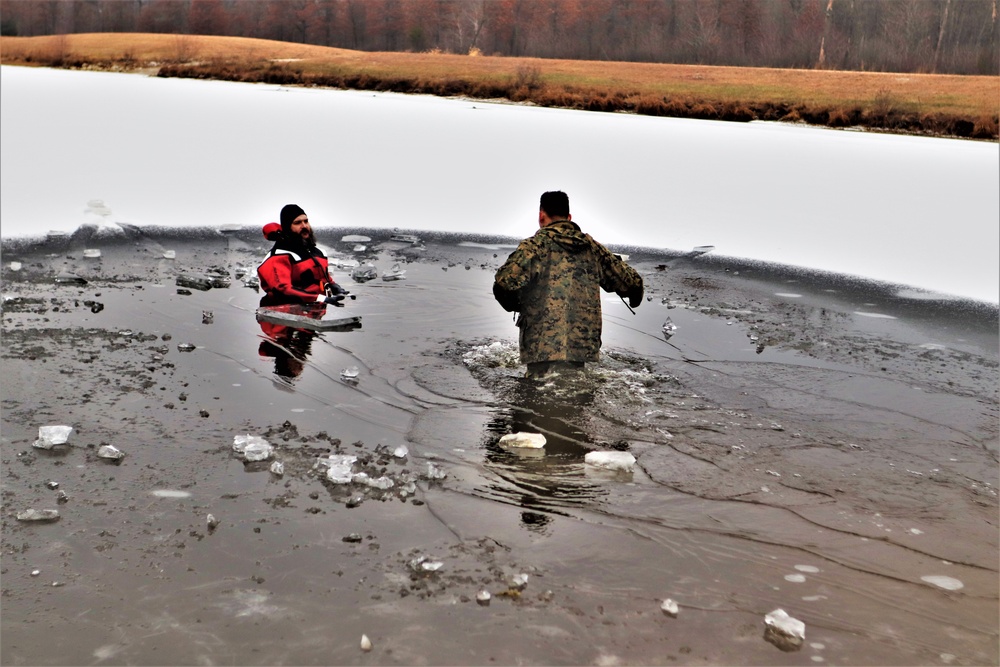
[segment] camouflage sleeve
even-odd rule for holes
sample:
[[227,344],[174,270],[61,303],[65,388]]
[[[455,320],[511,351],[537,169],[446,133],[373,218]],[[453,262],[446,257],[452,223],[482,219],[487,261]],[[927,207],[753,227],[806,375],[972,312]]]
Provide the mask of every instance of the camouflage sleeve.
[[508,258],[496,273],[493,289],[494,297],[505,310],[513,312],[521,310],[520,297],[522,290],[531,283],[531,260],[534,254],[530,240],[525,240],[520,243],[518,247]]
[[598,255],[602,273],[601,286],[605,291],[616,293],[620,296],[628,298],[632,307],[637,307],[641,302],[644,291],[643,279],[639,273],[620,258],[602,245],[592,239]]

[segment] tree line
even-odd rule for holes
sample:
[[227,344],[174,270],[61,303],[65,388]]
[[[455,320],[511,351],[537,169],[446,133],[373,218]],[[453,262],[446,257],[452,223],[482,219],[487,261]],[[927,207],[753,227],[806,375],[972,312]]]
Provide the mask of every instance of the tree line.
[[992,75],[1000,73],[997,0],[0,0],[0,30],[2,34],[27,36],[99,32],[139,32],[243,36],[370,51],[435,51],[506,56],[738,66]]

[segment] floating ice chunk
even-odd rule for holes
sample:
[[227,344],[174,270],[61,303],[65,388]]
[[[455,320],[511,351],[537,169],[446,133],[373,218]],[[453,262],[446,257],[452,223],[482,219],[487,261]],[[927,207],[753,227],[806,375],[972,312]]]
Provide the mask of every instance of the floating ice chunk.
[[636,461],[635,457],[630,452],[612,451],[596,451],[585,454],[585,463],[592,466],[604,469],[626,472],[631,472]]
[[801,294],[793,293],[775,293],[775,296],[786,298],[801,298],[802,296]]
[[176,277],[175,282],[177,286],[206,291],[212,289],[213,285],[213,280],[207,276],[191,274],[182,274]]
[[879,313],[870,312],[854,311],[854,315],[879,319],[897,319],[895,316]]
[[84,249],[83,254],[84,257],[93,259],[101,257],[101,253],[100,249]]
[[790,651],[800,648],[805,636],[805,624],[801,621],[790,616],[784,610],[779,608],[765,615],[765,622],[766,626],[765,638],[783,650]]
[[522,432],[517,432],[502,436],[499,441],[500,446],[537,449],[544,448],[546,441],[544,435],[538,433]]
[[363,244],[356,244],[353,248],[353,252],[359,253],[363,253],[367,250],[367,246]]
[[243,454],[248,446],[253,445],[268,444],[266,440],[262,437],[248,434],[235,435],[232,447],[233,451],[239,454]]
[[485,590],[482,590],[477,593],[476,599],[478,604],[484,606],[489,606],[491,599],[491,595],[489,591]]
[[802,583],[806,581],[806,577],[802,574],[789,574],[784,576],[784,580],[794,583]]
[[358,266],[352,271],[351,276],[354,281],[364,283],[377,277],[377,271],[375,266],[369,262]]
[[41,510],[30,508],[21,512],[17,513],[16,517],[18,521],[29,522],[49,522],[58,520],[60,518],[58,510],[52,509],[43,509]]
[[247,434],[234,436],[233,451],[240,455],[245,461],[250,462],[263,461],[269,459],[273,455],[274,449],[264,438],[257,436]]
[[428,479],[435,480],[439,480],[444,479],[447,475],[447,473],[439,467],[433,463],[429,462],[427,467],[427,471],[426,475]]
[[327,479],[331,482],[337,484],[350,484],[353,480],[352,466],[356,461],[358,457],[351,455],[344,455],[332,454],[325,458],[320,458],[317,462],[317,466],[327,466]]
[[97,456],[104,459],[113,460],[119,460],[125,457],[125,453],[112,445],[105,445],[98,448]]
[[341,240],[344,243],[367,243],[371,241],[370,237],[362,235],[344,235]]
[[795,565],[793,568],[801,572],[812,573],[817,573],[820,571],[818,567],[807,565]]
[[393,456],[397,458],[406,458],[408,454],[408,448],[404,445],[398,445],[393,452]]
[[404,280],[406,271],[401,269],[398,263],[393,265],[389,272],[384,273],[382,277],[383,281]]
[[668,340],[673,336],[677,329],[677,326],[673,323],[671,318],[668,317],[662,326],[662,332],[665,338]]
[[420,564],[420,568],[424,571],[433,572],[439,570],[443,566],[443,562],[439,561],[435,561],[425,560]]
[[363,634],[361,640],[360,645],[360,649],[365,652],[371,651],[373,647],[371,640],[366,636],[368,635]]
[[353,474],[351,480],[352,483],[364,484],[370,487],[385,490],[393,487],[394,483],[392,479],[384,476],[377,478],[373,478],[363,472],[358,472],[360,473]]
[[510,582],[510,587],[519,590],[523,590],[527,585],[529,579],[529,575],[525,573],[520,573],[513,576]]
[[163,258],[166,259],[175,259],[176,257],[176,251],[172,250],[167,250],[163,252]]
[[274,461],[271,465],[269,469],[272,474],[279,477],[284,475],[284,466],[283,462],[279,461]]
[[71,273],[64,271],[58,274],[55,278],[55,282],[58,284],[72,284],[85,285],[87,284],[87,280],[81,277]]
[[354,380],[358,378],[359,374],[359,368],[356,366],[352,366],[352,367],[341,370],[341,378],[347,380]]
[[219,524],[219,521],[213,514],[209,513],[206,518],[206,524],[207,528],[210,532],[215,530]]
[[33,447],[44,449],[50,449],[56,445],[65,444],[73,430],[73,427],[64,425],[39,426],[38,438],[33,442]]
[[964,584],[959,579],[941,575],[927,575],[921,577],[921,580],[944,589],[947,590],[958,590],[963,588]]
[[660,607],[664,614],[668,615],[672,617],[677,617],[679,611],[679,607],[677,603],[673,600],[668,598],[663,601]]
[[181,343],[177,345],[178,351],[183,352],[190,352],[196,349],[196,345],[189,343]]
[[9,269],[15,272],[20,271],[22,267],[22,263],[18,261],[11,261],[9,264]]
[[167,489],[158,489],[151,492],[154,497],[177,499],[190,497],[191,493],[187,491]]

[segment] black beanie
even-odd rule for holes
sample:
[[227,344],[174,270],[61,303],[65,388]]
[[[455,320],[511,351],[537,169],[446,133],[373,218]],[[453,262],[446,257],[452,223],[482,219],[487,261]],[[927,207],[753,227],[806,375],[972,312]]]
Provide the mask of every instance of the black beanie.
[[295,204],[287,204],[281,209],[280,216],[281,231],[288,232],[294,219],[301,215],[305,214],[305,212],[302,208]]

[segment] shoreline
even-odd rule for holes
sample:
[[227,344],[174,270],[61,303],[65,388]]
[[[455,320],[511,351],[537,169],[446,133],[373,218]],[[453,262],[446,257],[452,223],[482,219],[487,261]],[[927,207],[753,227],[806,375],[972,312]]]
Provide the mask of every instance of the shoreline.
[[[999,118],[989,96],[994,90],[965,89],[965,81],[990,81],[989,77],[824,70],[785,70],[715,66],[555,60],[492,56],[462,56],[451,54],[364,52],[255,39],[195,35],[85,34],[48,37],[4,37],[3,64],[121,72],[144,72],[149,75],[431,95],[485,100],[498,99],[547,107],[733,122],[765,120],[856,131],[992,141],[1000,139]],[[959,111],[926,101],[939,97],[962,101],[966,106]],[[940,80],[940,90],[927,83]]]

